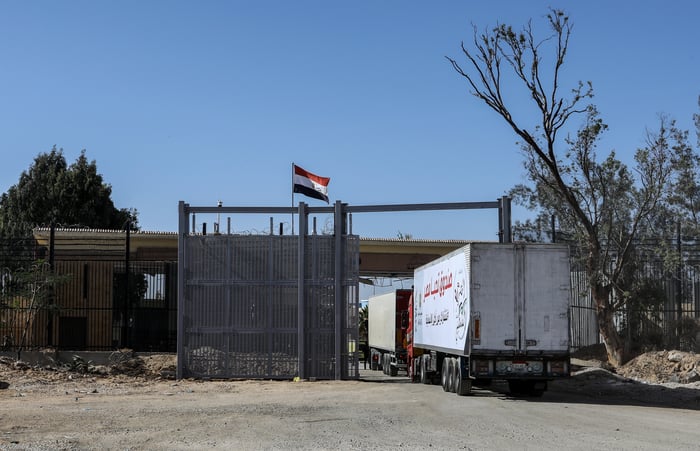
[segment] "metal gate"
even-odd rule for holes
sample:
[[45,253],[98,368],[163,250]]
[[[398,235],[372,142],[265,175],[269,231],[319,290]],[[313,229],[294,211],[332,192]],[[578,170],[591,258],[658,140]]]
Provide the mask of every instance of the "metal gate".
[[[180,288],[178,342],[178,377],[290,379],[297,376],[321,379],[350,379],[359,377],[358,356],[356,348],[359,293],[359,237],[345,234],[339,242],[331,235],[303,236],[304,257],[299,259],[300,236],[185,235],[181,239]],[[342,246],[341,303],[336,303],[336,242]],[[299,261],[304,265],[303,278],[299,274]],[[335,367],[340,354],[340,367]],[[304,289],[299,290],[300,280]]]
[[[178,377],[247,378],[301,378],[342,379],[358,378],[359,237],[351,234],[347,214],[370,212],[498,208],[501,242],[510,242],[510,198],[504,197],[495,202],[380,205],[350,207],[339,200],[329,207],[309,207],[302,202],[296,207],[195,207],[179,201],[178,278]],[[299,221],[299,234],[290,236],[220,234],[220,214],[295,214]],[[334,214],[333,235],[308,235],[308,217],[309,213]],[[207,237],[204,226],[201,235],[190,234],[189,221],[191,217],[194,231],[196,213],[217,215],[213,234]]]

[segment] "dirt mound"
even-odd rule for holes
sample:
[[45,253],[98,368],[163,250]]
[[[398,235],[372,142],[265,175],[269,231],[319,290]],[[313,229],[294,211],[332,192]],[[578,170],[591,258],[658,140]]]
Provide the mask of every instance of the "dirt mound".
[[50,365],[31,365],[23,361],[7,357],[0,357],[0,389],[8,388],[10,382],[35,380],[47,383],[54,383],[84,377],[103,379],[126,377],[151,380],[162,379],[176,379],[176,356],[171,354],[138,356],[132,350],[119,350],[111,354],[107,365],[97,365],[76,355],[71,361],[62,363],[56,362]]
[[692,352],[685,352],[676,350],[647,352],[638,356],[619,368],[614,368],[607,364],[607,353],[603,344],[584,347],[572,353],[572,363],[576,363],[580,367],[600,367],[611,371],[621,376],[639,381],[658,384],[669,383],[688,384],[700,381],[700,355]]
[[686,384],[700,381],[700,355],[690,352],[685,352],[674,350],[669,351],[658,351],[642,354],[628,362],[628,363],[617,369],[617,373],[625,377],[652,383],[677,383]]
[[152,355],[140,357],[143,363],[143,367],[147,374],[157,377],[159,376],[165,378],[174,379],[176,375],[176,371],[177,359],[176,355],[167,354]]
[[121,349],[110,354],[108,367],[101,367],[89,368],[89,372],[94,372],[113,375],[118,374],[136,377],[140,376],[148,378],[157,377],[174,378],[176,370],[176,356],[169,354],[146,355],[142,356],[138,355],[131,349]]

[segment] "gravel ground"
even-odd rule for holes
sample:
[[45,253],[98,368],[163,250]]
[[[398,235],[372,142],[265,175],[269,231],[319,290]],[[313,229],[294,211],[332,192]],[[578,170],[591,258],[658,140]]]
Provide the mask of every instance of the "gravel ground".
[[[56,368],[34,368],[6,359],[0,359],[0,450],[95,449],[324,449],[581,449],[696,449],[700,440],[700,381],[683,384],[678,382],[657,383],[628,378],[602,368],[599,361],[575,360],[577,370],[571,378],[554,382],[542,398],[513,398],[503,383],[475,389],[472,396],[461,397],[443,392],[440,387],[413,384],[403,377],[391,378],[376,371],[362,370],[360,381],[204,381],[170,379],[174,356],[152,356],[119,368],[132,374],[114,374],[111,368],[96,368],[101,373],[83,374]],[[661,352],[636,365],[649,368],[649,359],[656,362],[657,368],[676,367],[687,372],[688,355],[682,355],[679,362],[671,362],[679,356]]]

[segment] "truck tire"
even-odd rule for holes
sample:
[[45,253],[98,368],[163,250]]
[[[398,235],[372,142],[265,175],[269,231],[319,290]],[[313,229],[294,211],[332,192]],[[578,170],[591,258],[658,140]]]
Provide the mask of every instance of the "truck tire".
[[430,384],[431,380],[428,376],[428,372],[426,366],[426,362],[424,356],[420,356],[420,379],[421,383],[426,384]]
[[454,392],[454,382],[455,384],[454,375],[454,359],[452,358],[446,358],[447,362],[447,391],[450,392]]
[[378,371],[379,363],[377,358],[375,361],[375,356],[377,355],[376,350],[372,349],[370,353],[370,369],[374,371]]
[[460,376],[461,378],[460,369],[460,363],[458,358],[453,358],[452,361],[453,365],[452,370],[452,377],[453,383],[451,388],[452,388],[451,392],[457,393],[460,383]]
[[457,386],[456,391],[455,391],[458,396],[466,396],[471,394],[471,384],[472,386],[471,380],[467,379],[460,379]]
[[449,358],[444,358],[442,363],[441,372],[441,383],[443,390],[447,392],[448,390],[448,376],[449,372],[448,363]]
[[390,371],[389,370],[390,376],[395,377],[398,375],[398,367],[396,366],[391,365],[391,363],[389,363],[389,367]]
[[388,355],[386,354],[382,354],[382,366],[383,374],[388,375],[389,373],[389,369],[387,363],[388,358],[387,360]]
[[456,359],[455,372],[455,393],[460,396],[465,396],[471,393],[471,379],[465,378],[466,374],[461,364],[460,359]]

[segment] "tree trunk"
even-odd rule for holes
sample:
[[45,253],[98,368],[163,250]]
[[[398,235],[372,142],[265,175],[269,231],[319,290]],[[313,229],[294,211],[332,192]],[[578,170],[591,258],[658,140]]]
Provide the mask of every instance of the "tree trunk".
[[605,345],[608,359],[608,363],[617,368],[626,363],[626,358],[623,341],[618,332],[615,326],[614,319],[614,312],[611,307],[610,302],[610,288],[599,283],[592,283],[592,293],[596,308],[596,313],[599,332]]

